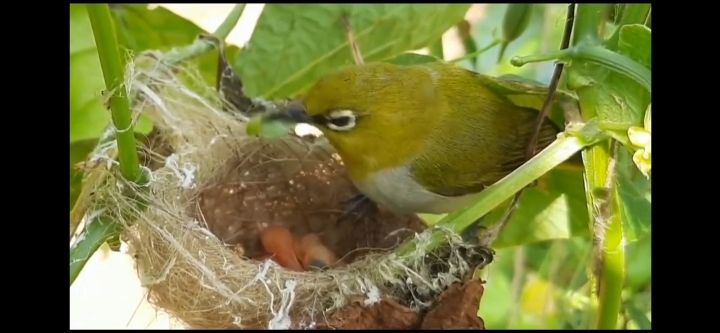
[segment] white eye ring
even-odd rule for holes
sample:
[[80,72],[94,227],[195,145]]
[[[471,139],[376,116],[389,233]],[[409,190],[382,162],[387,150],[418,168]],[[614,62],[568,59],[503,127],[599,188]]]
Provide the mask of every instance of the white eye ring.
[[326,123],[327,127],[333,130],[338,131],[348,131],[352,129],[356,126],[356,114],[351,110],[335,110],[328,114]]

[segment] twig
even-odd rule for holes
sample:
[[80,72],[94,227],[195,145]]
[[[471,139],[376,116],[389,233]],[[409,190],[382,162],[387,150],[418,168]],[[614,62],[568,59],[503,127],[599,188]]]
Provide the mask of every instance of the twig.
[[[212,49],[215,44],[206,38],[198,38],[194,43],[188,46],[171,51],[163,57],[163,61],[169,64],[175,64],[195,57]],[[237,4],[213,34],[216,39],[225,40],[237,23],[245,8],[245,4]]]
[[342,17],[343,23],[345,27],[349,44],[351,48],[354,61],[356,65],[364,65],[364,60],[360,48],[355,35],[352,29],[352,25],[351,25],[349,15],[343,15]]
[[[475,203],[467,208],[452,212],[436,223],[432,229],[429,241],[421,245],[427,252],[442,244],[446,230],[456,233],[462,233],[477,222],[479,218],[483,217],[506,201],[523,188],[531,184],[535,180],[587,147],[607,138],[603,132],[596,130],[597,124],[592,121],[576,129],[568,130],[548,146],[528,161],[513,171],[509,175],[478,193],[475,199]],[[400,246],[395,252],[399,257],[404,258],[410,255],[419,245],[416,238]]]
[[471,53],[465,54],[465,55],[455,59],[448,61],[449,62],[454,63],[462,61],[467,59],[471,59],[500,44],[502,40],[496,39],[493,40],[493,41],[484,47]]
[[[558,62],[555,66],[554,72],[550,83],[549,90],[537,120],[536,126],[527,148],[526,153],[526,158],[532,157],[536,152],[538,137],[544,121],[551,109],[553,99],[559,83],[560,78],[564,68],[564,63]],[[561,50],[568,48],[572,31],[572,27],[574,21],[575,3],[569,5],[566,24],[561,45]]]
[[[558,86],[561,75],[564,67],[564,63],[558,62],[555,66],[554,72],[551,80],[548,93],[544,101],[541,111],[538,115],[536,126],[528,144],[525,154],[525,159],[530,159],[536,152],[538,137],[543,123],[551,108],[553,99]],[[484,245],[489,246],[494,242],[507,225],[518,207],[520,199],[524,191],[524,188],[516,193],[511,204],[506,213],[502,218],[500,222],[490,229],[484,237]],[[573,3],[568,6],[567,18],[562,42],[561,43],[561,50],[568,49],[574,21],[575,4]]]

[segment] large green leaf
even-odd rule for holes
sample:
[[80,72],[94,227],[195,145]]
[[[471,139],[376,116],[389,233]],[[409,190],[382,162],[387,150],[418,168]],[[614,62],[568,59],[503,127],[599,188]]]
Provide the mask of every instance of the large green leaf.
[[[518,208],[514,213],[513,217],[494,244],[495,248],[519,245],[546,240],[557,239],[565,239],[575,236],[587,235],[588,216],[583,188],[583,182],[581,170],[577,168],[568,167],[555,169],[539,180],[538,186],[527,188],[524,192]],[[487,218],[496,219],[506,210],[498,209]]]
[[618,47],[619,52],[628,56],[646,67],[651,68],[651,30],[647,27],[641,24],[624,25],[620,29]]
[[[508,74],[513,74],[532,79],[547,84],[552,76],[554,64],[550,62],[537,64],[533,66],[525,66],[519,67],[511,65],[510,60],[513,56],[541,53],[557,48],[560,44],[564,26],[560,18],[564,18],[567,5],[559,4],[534,5],[531,21],[525,32],[516,40],[507,47],[504,58],[498,64],[498,57],[500,49],[499,45],[480,54],[476,62],[471,64],[467,61],[463,61],[469,68],[488,75],[497,76]],[[479,49],[483,48],[492,43],[496,37],[500,37],[500,30],[508,4],[487,4],[484,17],[473,26],[473,38]]]
[[652,240],[649,236],[633,243],[627,245],[627,260],[626,264],[627,286],[636,292],[646,288],[651,284],[651,262],[652,258],[651,244]]
[[76,4],[71,4],[70,9],[70,142],[98,137],[110,120],[110,112],[103,107],[101,92],[105,87],[100,64],[89,19],[84,5]]
[[[600,65],[577,60],[571,68],[568,84],[575,88],[581,101],[581,108],[587,114],[595,114],[605,122],[614,124],[613,128],[626,128],[630,126],[641,126],[645,111],[650,102],[650,94],[642,85],[623,75],[612,71]],[[651,63],[650,56],[651,52],[650,35],[650,30],[643,26],[637,25],[621,26],[617,52],[649,68]]]
[[122,45],[134,51],[139,51],[151,49],[159,49],[164,50],[171,47],[180,46],[192,43],[199,34],[204,33],[204,31],[191,22],[162,7],[155,8],[151,10],[143,4],[112,5],[112,13],[116,23],[117,32]]
[[[72,4],[70,8],[70,86],[71,130],[70,141],[97,138],[110,121],[110,111],[104,107],[102,93],[105,88],[102,72],[96,49],[91,25],[84,4]],[[192,43],[203,30],[192,23],[163,8],[147,9],[147,5],[112,5],[112,12],[116,25],[116,31],[122,47],[136,55],[145,50],[151,49],[163,51]],[[206,57],[200,66],[208,79],[214,77],[214,69],[211,58]],[[148,133],[151,128],[150,122],[141,118],[136,127],[137,132]]]
[[301,92],[325,74],[342,66],[353,64],[353,59],[342,17],[348,17],[364,58],[366,62],[384,60],[401,54],[406,51],[426,46],[438,39],[444,32],[462,19],[469,6],[465,4],[420,5],[400,4],[353,5],[347,4],[294,5],[268,4],[259,20],[249,45],[236,59],[235,68],[245,82],[247,95],[274,98],[291,97]]
[[651,183],[637,168],[632,160],[631,153],[624,148],[620,148],[617,166],[617,188],[620,199],[619,204],[620,214],[622,214],[622,218],[625,224],[626,239],[630,242],[643,238],[650,230],[651,214]]
[[98,140],[94,139],[87,139],[73,142],[70,145],[70,207],[73,207],[76,200],[81,190],[83,174],[82,172],[76,168],[76,164],[87,159],[88,154],[95,148]]
[[[188,20],[162,7],[149,10],[147,5],[133,4],[113,5],[112,12],[117,26],[120,43],[136,54],[145,50],[155,50],[166,51],[172,48],[185,46],[193,43],[198,36],[207,32]],[[216,52],[209,52],[192,59],[192,63],[196,65],[206,82],[211,83],[215,82],[218,57]],[[227,47],[225,52],[235,52],[236,47]]]
[[586,78],[591,78],[591,84],[577,90],[582,110],[595,110],[597,116],[606,123],[613,124],[613,128],[626,128],[641,125],[646,108],[650,101],[650,94],[639,84],[622,75],[610,71],[593,64],[584,64],[586,68],[593,68],[593,72],[590,76],[582,75]]

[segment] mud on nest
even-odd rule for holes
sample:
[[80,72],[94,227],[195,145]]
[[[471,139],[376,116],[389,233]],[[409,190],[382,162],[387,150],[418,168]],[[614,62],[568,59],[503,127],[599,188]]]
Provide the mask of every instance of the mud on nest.
[[[419,245],[430,240],[425,226],[417,217],[397,216],[381,209],[377,214],[353,223],[336,223],[346,200],[357,193],[338,158],[323,140],[312,142],[294,136],[274,141],[245,136],[245,119],[222,110],[220,96],[211,88],[203,85],[199,75],[185,67],[171,67],[156,61],[156,57],[140,57],[128,66],[126,85],[134,113],[147,115],[154,123],[156,135],[151,143],[146,142],[141,152],[151,179],[147,186],[138,186],[121,179],[109,152],[115,147],[98,150],[90,160],[96,162],[94,171],[104,173],[106,181],[96,188],[91,213],[103,210],[126,227],[122,236],[135,260],[141,282],[148,289],[150,301],[195,328],[285,328],[342,327],[347,320],[342,314],[351,306],[396,303],[416,313],[428,311],[441,293],[455,283],[466,281],[478,263],[473,247],[451,232],[446,233],[446,245],[438,251],[425,252],[421,245],[412,255],[399,257],[389,250],[407,238],[417,237]],[[315,233],[346,264],[322,271],[297,272],[284,269],[270,260],[254,260],[261,251],[258,232],[269,224],[283,224],[296,234]]]

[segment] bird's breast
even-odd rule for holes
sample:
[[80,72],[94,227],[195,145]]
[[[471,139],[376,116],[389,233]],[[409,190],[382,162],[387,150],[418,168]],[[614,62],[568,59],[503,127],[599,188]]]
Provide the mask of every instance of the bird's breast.
[[413,178],[408,166],[383,169],[369,174],[360,181],[355,181],[356,185],[361,192],[380,205],[399,214],[420,213],[442,214],[450,212],[461,207],[466,204],[468,200],[467,196],[457,197],[450,197],[437,194],[426,189]]

